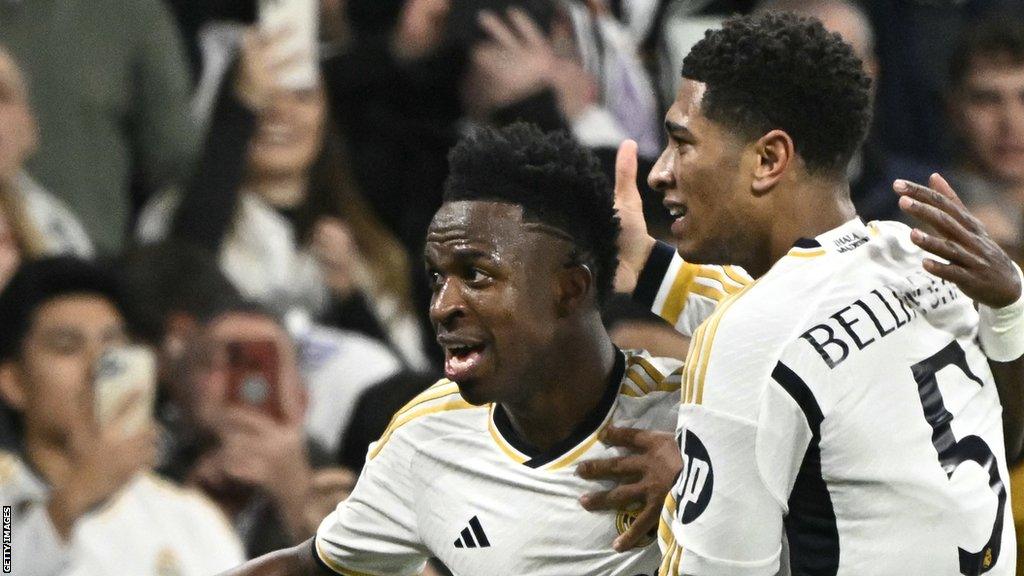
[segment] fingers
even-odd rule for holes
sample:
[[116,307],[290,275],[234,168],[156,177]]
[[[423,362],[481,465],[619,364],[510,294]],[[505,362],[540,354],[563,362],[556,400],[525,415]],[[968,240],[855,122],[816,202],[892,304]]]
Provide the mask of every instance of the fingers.
[[611,426],[609,425],[600,433],[600,441],[607,446],[616,446],[630,448],[637,450],[642,448],[646,445],[644,441],[644,436],[647,431],[638,428],[620,427]]
[[962,209],[966,209],[962,201],[946,180],[939,173],[933,173],[929,179],[929,186],[935,191],[949,199]]
[[481,27],[494,41],[503,47],[510,50],[516,49],[520,46],[520,42],[512,30],[502,20],[502,19],[492,12],[487,10],[483,10],[479,13],[478,20]]
[[508,12],[509,18],[513,26],[519,37],[523,39],[525,43],[535,48],[539,48],[547,46],[548,42],[544,34],[530,16],[520,9],[516,8],[511,8]]
[[635,547],[642,541],[649,537],[657,528],[660,519],[662,507],[662,503],[658,502],[652,502],[645,506],[629,528],[613,542],[613,548],[618,552],[622,552],[627,551]]
[[582,478],[592,480],[620,479],[639,476],[642,471],[642,460],[633,455],[583,461],[576,468],[576,474]]
[[953,263],[975,267],[980,267],[984,265],[977,256],[966,251],[962,246],[948,239],[926,233],[915,228],[911,233],[911,240],[918,246],[934,255]]
[[581,496],[579,500],[581,505],[588,511],[610,510],[624,510],[642,506],[645,500],[646,490],[639,484],[626,484],[614,488],[608,491],[591,493]]
[[627,139],[619,147],[616,158],[615,171],[615,204],[635,205],[640,203],[640,197],[638,188],[636,184],[637,172],[637,154],[638,144],[633,140]]
[[894,190],[901,195],[900,206],[906,213],[918,218],[942,231],[956,240],[968,241],[967,231],[977,232],[978,223],[963,207],[955,197],[955,193],[945,184],[946,192],[953,195],[952,198],[946,194],[915,183],[903,180],[896,180],[894,184]]

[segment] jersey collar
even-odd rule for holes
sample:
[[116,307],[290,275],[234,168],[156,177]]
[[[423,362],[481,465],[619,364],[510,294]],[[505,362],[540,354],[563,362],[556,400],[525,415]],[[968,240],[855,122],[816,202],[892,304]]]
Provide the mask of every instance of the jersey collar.
[[505,410],[498,404],[491,404],[489,424],[490,432],[501,449],[516,462],[532,468],[539,468],[554,463],[556,467],[561,467],[556,461],[563,460],[563,457],[582,452],[581,447],[590,445],[596,440],[596,436],[608,421],[614,406],[625,371],[625,354],[616,347],[615,362],[607,383],[606,389],[599,403],[572,432],[567,438],[543,452],[522,438],[515,432]]
[[851,251],[868,242],[870,235],[869,229],[858,216],[839,226],[812,238],[799,238],[785,256],[801,258],[811,258],[831,253],[843,253]]

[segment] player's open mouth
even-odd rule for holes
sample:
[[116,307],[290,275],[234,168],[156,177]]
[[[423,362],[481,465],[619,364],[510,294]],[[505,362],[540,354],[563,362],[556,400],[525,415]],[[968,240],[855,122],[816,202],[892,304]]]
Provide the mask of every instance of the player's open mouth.
[[470,378],[480,364],[486,347],[485,343],[460,343],[444,345],[445,355],[445,376],[450,380],[458,382]]
[[680,202],[672,201],[666,199],[663,204],[673,219],[671,226],[673,234],[679,238],[682,234],[682,228],[684,219],[688,213],[688,209],[686,205]]

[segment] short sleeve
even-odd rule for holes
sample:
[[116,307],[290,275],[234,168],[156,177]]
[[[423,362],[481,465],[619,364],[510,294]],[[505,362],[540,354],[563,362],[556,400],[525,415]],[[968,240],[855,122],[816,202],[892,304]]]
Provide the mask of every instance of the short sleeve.
[[368,460],[352,494],[324,519],[317,531],[315,543],[317,557],[327,567],[336,573],[348,576],[385,575],[391,576],[418,574],[429,555],[419,536],[413,499],[419,491],[409,466],[415,450],[405,434],[395,434],[375,457]]
[[699,325],[712,314],[720,302],[738,292],[751,283],[751,279],[741,268],[729,266],[698,265],[684,261],[669,244],[658,242],[653,250],[639,278],[634,294],[634,299],[668,322],[683,335],[692,336]]

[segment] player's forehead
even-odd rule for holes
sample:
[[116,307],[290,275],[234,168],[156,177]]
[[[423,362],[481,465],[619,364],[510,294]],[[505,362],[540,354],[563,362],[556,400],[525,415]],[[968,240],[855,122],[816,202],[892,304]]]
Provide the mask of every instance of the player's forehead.
[[460,246],[470,246],[491,252],[502,253],[524,248],[529,241],[527,237],[528,229],[523,220],[523,211],[521,206],[504,202],[481,200],[469,200],[444,203],[434,217],[428,230],[426,239],[428,251],[448,249]]
[[701,108],[707,87],[705,83],[684,78],[678,90],[674,101],[666,113],[665,118],[666,124],[674,124],[692,130],[704,120]]

